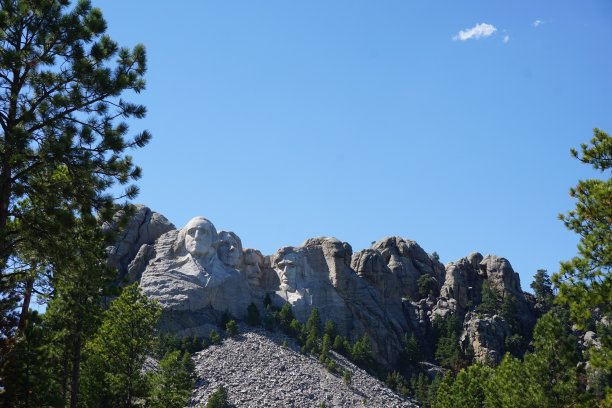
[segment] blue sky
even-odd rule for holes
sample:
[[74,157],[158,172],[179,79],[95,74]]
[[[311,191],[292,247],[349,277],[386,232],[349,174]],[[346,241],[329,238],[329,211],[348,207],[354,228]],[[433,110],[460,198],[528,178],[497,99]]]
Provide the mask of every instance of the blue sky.
[[139,199],[181,227],[196,214],[206,216],[220,229],[236,231],[246,247],[256,247],[269,255],[281,246],[298,245],[311,236],[334,236],[353,245],[354,252],[385,236],[398,235],[417,241],[427,252],[437,251],[445,264],[475,251],[508,257],[527,290],[537,268],[557,271],[559,261],[575,256],[577,239],[556,217],[574,206],[567,192],[579,179],[596,175],[569,156],[569,149],[590,139],[594,126],[612,133],[612,2],[606,0],[502,1],[195,1],[171,2],[93,0],[108,20],[108,33],[122,45],[145,44],[148,54],[147,91],[130,99],[148,106],[147,118],[132,124],[134,132],[147,128],[155,136],[148,146],[132,154],[144,171]]

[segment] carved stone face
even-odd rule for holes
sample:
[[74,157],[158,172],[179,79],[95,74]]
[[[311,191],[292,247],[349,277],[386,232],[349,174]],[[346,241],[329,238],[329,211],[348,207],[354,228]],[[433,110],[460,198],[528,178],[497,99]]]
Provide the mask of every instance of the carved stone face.
[[201,217],[196,217],[189,221],[185,228],[185,248],[193,257],[202,257],[207,258],[214,254],[215,250],[213,244],[216,239],[216,232],[213,225],[207,220]]
[[301,273],[300,267],[297,263],[297,256],[294,254],[288,254],[279,259],[276,263],[276,267],[279,272],[279,276],[281,283],[281,288],[287,291],[293,292],[297,290],[298,284],[298,277],[300,277]]
[[234,268],[240,265],[242,258],[242,245],[240,239],[232,232],[221,231],[219,234],[219,241],[218,254],[221,261],[225,264]]

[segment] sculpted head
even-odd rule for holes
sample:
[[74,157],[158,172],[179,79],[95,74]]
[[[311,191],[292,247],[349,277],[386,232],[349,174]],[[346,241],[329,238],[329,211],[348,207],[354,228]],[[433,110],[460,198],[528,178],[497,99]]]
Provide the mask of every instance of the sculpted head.
[[303,272],[299,260],[299,255],[291,251],[284,248],[279,253],[274,262],[274,266],[278,273],[281,283],[280,289],[290,292],[296,292],[303,280]]
[[242,261],[242,244],[240,238],[235,233],[226,231],[219,232],[218,256],[223,263],[233,268],[238,267]]
[[205,218],[200,216],[192,219],[186,225],[180,232],[177,239],[179,246],[182,242],[186,251],[194,257],[201,258],[210,258],[216,251],[216,246],[218,239],[217,232],[213,224]]

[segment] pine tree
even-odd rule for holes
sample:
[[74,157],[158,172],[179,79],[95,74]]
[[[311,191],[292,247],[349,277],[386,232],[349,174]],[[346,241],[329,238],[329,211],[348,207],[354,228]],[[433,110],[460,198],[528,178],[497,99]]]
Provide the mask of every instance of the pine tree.
[[148,399],[149,405],[153,408],[183,408],[188,404],[194,382],[194,365],[189,353],[182,353],[177,350],[166,354],[159,364],[159,371],[151,375],[150,381],[151,383],[151,394]]
[[334,321],[332,321],[328,319],[325,324],[324,330],[324,334],[328,334],[331,339],[334,339],[336,335],[336,328],[333,322]]
[[[65,251],[63,258],[55,263],[52,268],[46,268],[43,274],[48,275],[48,306],[44,317],[47,346],[49,353],[46,366],[54,370],[53,375],[61,389],[60,396],[72,407],[78,407],[80,376],[84,342],[93,335],[100,322],[104,297],[111,292],[110,285],[115,275],[114,271],[106,267],[105,237],[100,230],[87,224],[82,219],[77,221],[70,234],[57,237],[71,252]],[[6,362],[19,357],[11,352],[6,355]],[[22,321],[27,322],[29,317],[22,312]],[[7,377],[2,366],[2,377]]]
[[[146,130],[132,139],[126,137],[129,129],[127,123],[116,118],[143,118],[146,113],[145,107],[125,101],[121,96],[125,92],[141,92],[145,86],[144,75],[146,68],[145,48],[140,44],[132,50],[121,48],[106,33],[106,23],[100,10],[92,7],[89,1],[80,1],[74,6],[63,0],[28,1],[22,0],[1,0],[0,5],[0,99],[0,242],[0,289],[11,296],[4,297],[0,314],[5,337],[9,340],[17,333],[21,334],[26,326],[27,313],[33,289],[45,267],[61,261],[71,248],[62,244],[61,237],[71,230],[78,219],[97,216],[102,220],[109,220],[117,208],[107,190],[115,183],[125,184],[140,177],[141,171],[124,152],[131,147],[143,147],[151,138]],[[9,326],[16,301],[20,301],[23,306],[16,331]],[[135,185],[125,189],[125,196],[132,198],[138,193]]]
[[501,304],[501,300],[499,295],[495,289],[491,287],[491,284],[487,278],[482,285],[481,293],[482,299],[481,304],[477,306],[477,311],[484,314],[492,315],[496,314],[499,310]]
[[486,385],[494,370],[492,368],[479,364],[475,364],[465,369],[461,370],[454,381],[450,373],[446,375],[437,393],[435,408],[441,408],[470,407],[480,407],[484,406]]
[[571,325],[566,312],[559,308],[555,308],[540,318],[534,328],[533,339],[534,352],[526,354],[524,361],[526,371],[536,379],[540,385],[546,400],[544,405],[551,406],[568,406],[576,402],[577,396],[582,392],[577,381],[577,364],[580,358],[577,338],[572,334]]
[[373,357],[372,352],[371,342],[366,333],[353,345],[351,352],[351,357],[356,364],[363,368],[371,374],[376,373],[378,367],[377,366]]
[[537,301],[541,306],[544,313],[548,311],[552,306],[554,298],[554,294],[551,281],[547,271],[543,269],[539,269],[534,276],[533,281],[530,286],[534,291],[535,296]]
[[306,329],[309,335],[311,334],[315,337],[318,337],[321,333],[321,321],[319,313],[318,308],[313,308],[309,317],[306,324]]
[[505,408],[520,408],[524,407],[545,408],[548,404],[540,384],[541,379],[536,378],[533,373],[529,371],[521,361],[507,354],[497,368],[484,385],[485,391],[485,406]]
[[438,290],[438,284],[435,278],[429,274],[423,274],[417,279],[417,283],[419,298],[425,298],[431,294],[435,294]]
[[[558,289],[558,301],[569,306],[572,320],[578,327],[585,329],[595,309],[602,316],[612,317],[612,202],[612,137],[596,128],[589,145],[582,144],[580,153],[573,148],[570,153],[580,161],[591,166],[605,175],[603,179],[580,180],[575,188],[570,189],[570,196],[577,200],[576,208],[565,215],[559,215],[566,227],[580,235],[578,247],[579,255],[566,262],[562,262],[560,272],[553,274],[551,280]],[[589,354],[591,364],[612,372],[612,339],[608,336],[604,336],[599,348],[590,347]]]
[[259,311],[256,305],[252,302],[251,302],[247,309],[247,315],[246,322],[251,326],[256,326],[260,324],[261,322]]
[[161,308],[142,294],[136,283],[124,288],[120,296],[113,301],[106,312],[101,326],[91,341],[86,344],[87,359],[85,364],[84,375],[85,401],[88,406],[114,406],[127,408],[133,406],[135,399],[146,395],[146,379],[142,372],[142,368],[147,353],[152,353],[155,344],[154,331],[161,313]]
[[286,331],[290,328],[291,322],[294,318],[293,311],[290,304],[288,303],[284,303],[280,311],[278,313],[278,317],[279,323],[282,329]]
[[239,328],[237,324],[234,320],[230,320],[226,325],[226,331],[229,337],[233,337],[238,334]]
[[209,398],[206,404],[206,408],[225,408],[229,407],[228,395],[227,391],[222,384]]
[[53,367],[49,367],[50,353],[48,346],[48,331],[44,326],[43,321],[36,311],[31,311],[23,337],[15,346],[13,351],[14,357],[4,364],[5,388],[0,395],[0,406],[8,408],[15,408],[45,406],[60,406],[64,403],[59,382],[54,377]]

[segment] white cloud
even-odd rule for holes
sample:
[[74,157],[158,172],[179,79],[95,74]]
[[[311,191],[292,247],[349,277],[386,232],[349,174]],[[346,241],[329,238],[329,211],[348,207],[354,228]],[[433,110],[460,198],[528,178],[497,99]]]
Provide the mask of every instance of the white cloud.
[[537,19],[539,20],[536,20],[532,23],[533,27],[537,28],[538,27],[544,23],[544,21]]
[[474,26],[474,27],[459,31],[457,35],[453,36],[453,40],[457,40],[464,41],[472,39],[478,39],[488,37],[492,35],[497,31],[496,27],[490,24],[485,23],[481,23]]
[[506,44],[509,42],[510,38],[510,36],[509,35],[505,35],[503,39],[503,43]]

